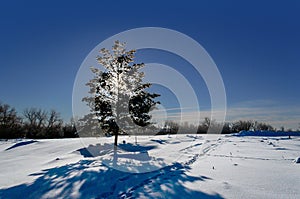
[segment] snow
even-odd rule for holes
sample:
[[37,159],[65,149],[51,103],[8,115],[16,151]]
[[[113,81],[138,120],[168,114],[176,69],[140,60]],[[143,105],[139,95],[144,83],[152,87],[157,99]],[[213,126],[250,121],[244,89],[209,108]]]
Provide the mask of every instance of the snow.
[[119,148],[115,151],[112,144],[114,138],[89,138],[46,140],[18,140],[0,141],[0,198],[122,198],[300,198],[300,174],[299,170],[300,150],[300,137],[292,136],[290,139],[286,136],[269,137],[264,135],[258,136],[240,136],[232,135],[172,135],[150,136],[139,136],[137,145],[134,136],[119,136]]
[[283,137],[281,136],[300,136],[300,132],[293,131],[289,132],[281,131],[264,131],[259,130],[255,131],[241,131],[238,133],[234,135],[239,136],[272,136],[274,137],[279,136]]

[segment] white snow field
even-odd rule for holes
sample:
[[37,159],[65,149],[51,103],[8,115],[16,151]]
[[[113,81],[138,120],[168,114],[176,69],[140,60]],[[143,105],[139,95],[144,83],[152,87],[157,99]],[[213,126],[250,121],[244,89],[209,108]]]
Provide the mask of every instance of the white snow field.
[[218,135],[165,135],[161,136],[139,136],[137,146],[134,136],[119,136],[120,146],[115,154],[112,146],[113,138],[90,138],[43,140],[12,140],[0,142],[0,198],[85,198],[265,198],[300,198],[300,137],[294,136],[290,139],[286,136],[278,137]]

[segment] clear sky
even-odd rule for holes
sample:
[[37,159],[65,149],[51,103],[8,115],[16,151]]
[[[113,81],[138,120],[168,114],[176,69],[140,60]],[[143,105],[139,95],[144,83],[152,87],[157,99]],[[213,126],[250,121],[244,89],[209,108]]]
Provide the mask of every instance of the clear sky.
[[19,1],[11,0],[0,3],[0,100],[13,106],[20,112],[27,107],[39,107],[47,109],[53,108],[59,111],[65,119],[70,118],[72,114],[72,89],[77,70],[88,53],[99,43],[110,36],[129,29],[149,26],[162,27],[177,30],[191,37],[200,43],[212,57],[219,69],[226,88],[228,108],[227,120],[244,119],[257,119],[269,122],[278,127],[283,125],[287,127],[297,128],[300,121],[300,90],[299,86],[300,64],[300,2],[295,0],[285,1],[159,1],[40,1]]

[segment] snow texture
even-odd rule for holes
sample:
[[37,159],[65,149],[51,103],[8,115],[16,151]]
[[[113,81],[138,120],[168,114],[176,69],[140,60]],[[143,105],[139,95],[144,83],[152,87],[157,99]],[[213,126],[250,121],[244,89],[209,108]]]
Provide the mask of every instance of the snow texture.
[[[120,140],[125,140],[119,147],[116,155],[113,149],[113,138],[93,138],[42,140],[16,140],[0,141],[0,198],[151,198],[300,198],[300,174],[299,170],[300,152],[299,137],[278,136],[274,137],[266,136],[240,136],[232,135],[185,135],[139,136],[137,146],[133,136],[120,136]],[[114,158],[118,159],[114,166]]]

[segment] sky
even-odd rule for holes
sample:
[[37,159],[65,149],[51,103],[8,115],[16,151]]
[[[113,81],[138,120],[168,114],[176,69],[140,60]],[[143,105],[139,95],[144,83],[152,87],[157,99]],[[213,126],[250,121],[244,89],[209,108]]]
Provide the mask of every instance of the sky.
[[[142,27],[161,27],[175,30],[184,33],[195,40],[204,47],[216,64],[220,72],[224,82],[227,98],[227,121],[242,119],[253,119],[268,122],[277,127],[283,126],[298,129],[300,120],[299,84],[300,64],[299,54],[300,50],[300,2],[295,0],[285,1],[165,1],[35,1],[13,1],[2,1],[0,7],[0,102],[9,104],[17,109],[20,114],[25,107],[36,107],[46,109],[55,109],[60,112],[63,118],[67,121],[72,115],[72,92],[76,74],[81,64],[90,51],[101,42],[111,36],[126,30]],[[175,65],[183,60],[175,59],[179,62],[170,61],[169,56],[156,51],[144,56],[145,61],[153,61]],[[209,106],[209,97],[206,89],[199,85],[199,94],[202,98],[203,107]],[[188,78],[193,81],[193,73],[187,73]]]

